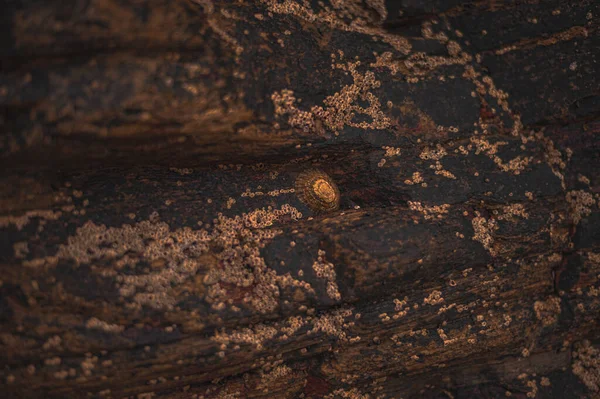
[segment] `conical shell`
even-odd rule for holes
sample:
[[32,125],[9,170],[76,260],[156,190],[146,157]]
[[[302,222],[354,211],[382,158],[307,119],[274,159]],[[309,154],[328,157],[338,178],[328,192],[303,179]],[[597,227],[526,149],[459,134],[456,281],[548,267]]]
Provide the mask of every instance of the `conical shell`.
[[326,212],[338,210],[340,202],[340,193],[338,187],[328,174],[322,171],[314,169],[310,169],[299,174],[295,183],[295,191],[302,202],[306,204],[311,209],[316,212]]

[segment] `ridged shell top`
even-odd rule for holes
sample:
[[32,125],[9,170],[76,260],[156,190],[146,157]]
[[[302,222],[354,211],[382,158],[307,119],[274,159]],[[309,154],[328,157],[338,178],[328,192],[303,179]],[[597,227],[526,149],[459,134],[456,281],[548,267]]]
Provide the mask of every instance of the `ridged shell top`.
[[295,191],[302,202],[304,203],[315,212],[326,212],[338,210],[340,202],[340,193],[338,187],[328,174],[322,171],[314,169],[310,169],[299,174],[295,183]]

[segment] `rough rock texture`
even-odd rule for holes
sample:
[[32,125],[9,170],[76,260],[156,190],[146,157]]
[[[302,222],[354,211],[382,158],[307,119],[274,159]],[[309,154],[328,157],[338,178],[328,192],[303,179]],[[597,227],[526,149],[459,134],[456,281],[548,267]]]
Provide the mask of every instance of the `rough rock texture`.
[[[600,42],[598,1],[539,1],[227,0],[12,0],[5,5],[0,27],[0,391],[8,398],[474,398],[597,398],[600,393]],[[327,174],[339,189],[339,209],[312,207],[296,178],[309,170]]]

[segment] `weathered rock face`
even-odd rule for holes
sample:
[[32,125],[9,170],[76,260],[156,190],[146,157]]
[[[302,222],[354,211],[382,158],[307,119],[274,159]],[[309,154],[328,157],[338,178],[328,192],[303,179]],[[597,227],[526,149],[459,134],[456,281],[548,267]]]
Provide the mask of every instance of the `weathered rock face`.
[[595,1],[537,3],[452,1],[216,1],[20,0],[11,2],[3,15],[0,57],[0,179],[0,384],[7,397],[358,398],[578,398],[598,396],[600,381],[598,321],[600,278],[599,6]]

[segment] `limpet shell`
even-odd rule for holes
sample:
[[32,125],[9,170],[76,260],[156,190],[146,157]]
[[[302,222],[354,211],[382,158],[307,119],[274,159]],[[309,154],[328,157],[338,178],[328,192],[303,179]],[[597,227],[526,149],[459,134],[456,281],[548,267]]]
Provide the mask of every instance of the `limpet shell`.
[[315,212],[327,212],[339,209],[340,201],[340,193],[338,187],[328,174],[322,171],[315,169],[311,169],[302,172],[297,176],[295,184],[295,191],[302,202]]

